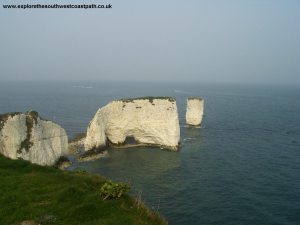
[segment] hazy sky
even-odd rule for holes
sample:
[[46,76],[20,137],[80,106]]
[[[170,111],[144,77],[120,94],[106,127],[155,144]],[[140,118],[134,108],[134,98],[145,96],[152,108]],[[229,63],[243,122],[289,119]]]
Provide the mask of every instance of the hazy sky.
[[29,3],[79,3],[112,4],[113,9],[93,9],[89,10],[77,9],[47,9],[17,10],[0,9],[0,80],[86,80],[169,81],[178,81],[266,83],[292,83],[300,84],[300,0],[192,0],[188,1],[160,0],[145,1],[115,0],[108,1],[96,0],[41,0],[37,1],[25,0],[2,0],[0,4]]

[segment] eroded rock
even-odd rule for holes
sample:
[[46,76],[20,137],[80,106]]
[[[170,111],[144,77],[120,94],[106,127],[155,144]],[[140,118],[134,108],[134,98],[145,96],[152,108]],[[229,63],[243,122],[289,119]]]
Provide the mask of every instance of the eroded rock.
[[102,148],[108,144],[109,142],[115,145],[120,145],[125,143],[126,138],[130,137],[134,139],[137,144],[144,144],[162,147],[173,150],[177,150],[179,145],[180,135],[180,131],[177,107],[175,99],[167,97],[147,97],[143,98],[129,99],[116,100],[99,109],[92,120],[87,130],[87,134],[84,145],[86,151],[95,148]]
[[64,129],[53,122],[43,119],[34,111],[30,111],[25,114],[21,113],[9,113],[0,115],[0,153],[7,157],[14,159],[21,158],[40,165],[54,165],[60,156],[67,154],[68,144],[68,138]]
[[203,116],[204,105],[204,101],[202,98],[198,97],[191,97],[187,99],[186,119],[186,122],[188,125],[197,126],[201,124]]

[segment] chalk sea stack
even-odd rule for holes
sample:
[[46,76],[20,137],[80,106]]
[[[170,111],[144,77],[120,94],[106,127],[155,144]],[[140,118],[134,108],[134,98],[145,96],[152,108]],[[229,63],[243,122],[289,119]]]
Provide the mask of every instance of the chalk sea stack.
[[54,165],[59,158],[67,153],[68,149],[68,138],[64,129],[55,123],[51,121],[43,119],[35,111],[31,111],[24,114],[19,112],[15,113],[9,113],[0,115],[0,154],[13,159],[21,158],[40,165]]
[[124,99],[116,100],[99,109],[90,123],[88,128],[84,146],[86,151],[96,148],[103,148],[109,144],[116,145],[120,145],[125,144],[128,139],[132,140],[138,144],[142,144],[152,146],[156,146],[172,150],[178,150],[180,138],[180,131],[177,107],[175,99],[170,97],[142,97],[144,98]]
[[194,126],[198,126],[201,124],[203,116],[204,105],[204,101],[202,98],[198,97],[190,97],[187,99],[186,118],[186,124]]

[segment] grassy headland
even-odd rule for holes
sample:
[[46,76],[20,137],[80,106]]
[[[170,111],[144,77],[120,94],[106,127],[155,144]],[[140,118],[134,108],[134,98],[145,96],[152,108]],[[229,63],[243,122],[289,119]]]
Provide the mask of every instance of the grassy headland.
[[0,224],[12,225],[19,224],[23,221],[31,221],[35,224],[82,225],[133,225],[137,224],[142,225],[167,224],[157,213],[152,212],[141,203],[136,204],[135,200],[128,196],[113,200],[103,200],[100,194],[100,187],[106,181],[105,178],[84,172],[74,172],[62,171],[53,167],[46,167],[35,165],[23,160],[11,160],[0,155]]

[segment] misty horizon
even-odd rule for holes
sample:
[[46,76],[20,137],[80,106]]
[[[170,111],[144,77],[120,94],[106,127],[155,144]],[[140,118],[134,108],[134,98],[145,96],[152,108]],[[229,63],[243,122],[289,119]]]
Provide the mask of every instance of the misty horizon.
[[[113,82],[189,82],[212,83],[253,84],[300,84],[300,24],[300,2],[291,0],[285,1],[221,1],[217,3],[209,1],[194,1],[184,4],[174,1],[154,1],[150,3],[131,1],[111,1],[106,3],[112,4],[112,9],[78,10],[32,10],[10,10],[1,8],[0,18],[3,22],[0,47],[0,81],[71,81],[78,82],[82,81]],[[69,3],[63,0],[59,3]],[[21,3],[17,1],[10,1],[16,3]]]

